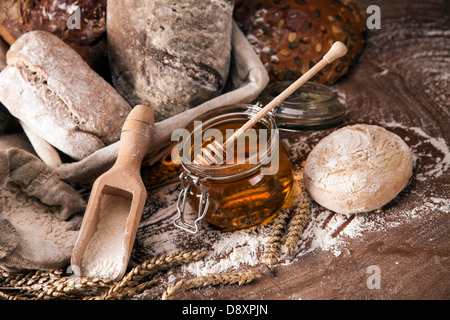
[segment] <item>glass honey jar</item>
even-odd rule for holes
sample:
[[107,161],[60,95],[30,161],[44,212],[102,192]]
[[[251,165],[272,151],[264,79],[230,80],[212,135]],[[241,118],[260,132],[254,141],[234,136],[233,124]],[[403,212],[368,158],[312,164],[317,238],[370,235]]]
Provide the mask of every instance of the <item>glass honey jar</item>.
[[[178,215],[174,221],[176,226],[192,233],[197,233],[201,219],[224,231],[236,230],[261,224],[270,221],[283,206],[290,195],[293,183],[293,167],[287,150],[280,139],[274,117],[270,113],[261,119],[254,127],[246,132],[245,144],[239,145],[239,140],[232,151],[234,157],[229,157],[222,164],[208,166],[196,164],[194,160],[196,154],[202,150],[212,139],[206,132],[212,131],[223,135],[223,141],[238,129],[259,111],[260,107],[249,105],[234,105],[221,108],[221,114],[216,115],[201,123],[201,127],[191,127],[190,135],[181,143],[182,147],[178,151],[180,161],[183,171],[180,177],[182,186],[177,205]],[[186,203],[195,211],[194,217],[190,216],[187,212]],[[202,141],[196,145],[195,141]]]
[[[328,129],[335,126],[343,120],[347,113],[347,106],[344,98],[328,86],[312,82],[307,82],[288,97],[275,108],[273,112],[278,128],[289,131],[314,130],[321,130]],[[293,81],[280,81],[269,84],[255,101],[265,105],[271,101],[277,96],[291,85]]]

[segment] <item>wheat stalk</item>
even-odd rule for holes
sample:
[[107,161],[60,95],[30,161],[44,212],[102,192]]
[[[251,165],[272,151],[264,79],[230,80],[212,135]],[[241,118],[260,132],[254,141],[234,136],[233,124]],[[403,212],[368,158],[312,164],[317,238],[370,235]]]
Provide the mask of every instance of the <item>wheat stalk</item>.
[[[8,294],[0,291],[0,299],[14,300],[17,299],[31,299],[35,300],[46,299],[70,299],[77,298],[103,300],[120,299],[126,299],[151,287],[158,283],[158,279],[156,279],[139,284],[138,282],[146,276],[161,270],[202,259],[206,255],[206,251],[191,251],[187,252],[177,253],[155,257],[144,262],[134,268],[119,282],[114,282],[113,280],[96,278],[63,276],[64,272],[61,270],[45,271],[39,270],[24,274],[16,274],[4,272],[1,273],[1,283],[6,285],[3,290],[7,289],[18,290],[18,294]],[[99,296],[97,292],[101,288],[106,288],[110,289],[106,293]]]
[[144,277],[152,273],[175,266],[185,264],[192,262],[197,261],[201,259],[206,255],[207,251],[188,251],[190,252],[175,253],[168,255],[169,256],[164,255],[145,261],[136,267],[127,274],[115,287],[130,287],[134,285]]
[[85,290],[88,289],[109,288],[114,283],[111,279],[106,279],[82,277],[69,277],[65,276],[55,281],[48,281],[43,284],[31,286],[31,293],[37,294],[37,299],[60,298],[71,298],[89,295],[95,295],[95,289],[92,293]]
[[82,290],[89,288],[109,287],[113,282],[112,280],[95,278],[89,278],[85,277],[79,278],[64,276],[62,270],[45,271],[41,270],[38,270],[33,273],[23,274],[12,274],[4,275],[4,279],[3,282],[8,285],[8,289],[20,290],[20,294],[15,296],[2,293],[0,294],[0,298],[7,299],[37,299],[35,300],[54,298],[70,298],[76,296],[89,294]]
[[120,295],[129,288],[136,286],[141,279],[149,275],[158,271],[179,265],[185,264],[202,259],[206,255],[207,251],[188,251],[190,252],[174,253],[167,256],[164,255],[147,260],[134,268],[124,277],[117,283],[102,297],[99,299],[108,300],[112,299],[115,297]]
[[141,293],[147,289],[157,285],[159,283],[159,279],[152,279],[154,280],[147,281],[143,283],[136,285],[133,287],[123,287],[119,290],[115,290],[111,293],[111,289],[105,294],[101,296],[85,297],[84,300],[121,300],[128,299],[132,297],[137,294]]
[[5,300],[20,300],[20,297],[14,295],[10,295],[5,293],[1,291],[0,292],[0,299]]
[[308,197],[306,193],[303,181],[303,175],[301,171],[296,181],[296,186],[292,196],[295,199],[293,204],[289,207],[285,207],[280,210],[280,212],[273,222],[269,237],[265,247],[265,254],[264,256],[266,264],[271,265],[275,264],[280,259],[282,245],[284,244],[286,248],[286,253],[288,257],[292,258],[297,247],[305,226],[307,222],[310,211],[310,207]]
[[282,241],[285,231],[288,220],[290,216],[290,208],[282,208],[280,212],[275,219],[267,242],[265,248],[265,252],[264,256],[266,264],[272,265],[277,262],[280,256]]
[[164,292],[162,296],[162,300],[169,300],[173,294],[177,291],[181,289],[189,290],[195,288],[199,288],[208,286],[221,285],[230,285],[234,284],[243,285],[251,282],[257,278],[261,275],[252,271],[248,271],[246,272],[222,273],[213,273],[205,276],[201,276],[194,278],[186,280],[182,279],[173,285],[169,286]]
[[289,225],[289,229],[287,234],[285,243],[286,251],[287,256],[291,258],[293,257],[299,241],[303,233],[304,228],[306,225],[310,212],[310,205],[305,192],[302,192],[301,199],[296,207],[293,208],[293,215],[290,221]]

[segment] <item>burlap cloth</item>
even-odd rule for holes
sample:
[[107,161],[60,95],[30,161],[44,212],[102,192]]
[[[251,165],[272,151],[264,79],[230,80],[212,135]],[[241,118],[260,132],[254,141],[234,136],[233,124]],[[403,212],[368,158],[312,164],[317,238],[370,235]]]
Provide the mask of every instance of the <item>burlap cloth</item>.
[[[60,268],[68,264],[73,246],[81,221],[81,214],[85,209],[85,203],[79,194],[69,185],[63,181],[37,157],[22,149],[12,147],[7,149],[0,150],[0,268],[9,271],[20,271],[32,269],[51,269]],[[9,137],[2,137],[3,141]]]

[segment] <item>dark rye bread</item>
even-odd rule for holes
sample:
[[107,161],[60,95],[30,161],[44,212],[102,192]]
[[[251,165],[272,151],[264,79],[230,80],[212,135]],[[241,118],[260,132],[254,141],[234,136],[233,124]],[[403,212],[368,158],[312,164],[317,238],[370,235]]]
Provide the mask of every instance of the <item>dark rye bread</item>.
[[346,73],[358,54],[363,49],[365,24],[364,14],[353,0],[236,0],[234,18],[258,53],[262,61],[269,73],[271,82],[297,79],[321,59],[335,41],[341,41],[345,43],[348,50],[347,54],[326,67],[313,77],[312,81],[325,84],[331,84]]
[[208,1],[174,1],[162,0],[150,1],[122,0],[124,1],[109,1],[107,13],[108,37],[108,50],[114,88],[133,105],[144,104],[154,107],[156,121],[160,121],[182,112],[220,94],[225,84],[228,75],[231,52],[231,30],[233,1],[220,0]]
[[7,66],[0,74],[0,100],[13,116],[17,118],[35,133],[47,142],[76,160],[81,160],[100,148],[119,140],[122,125],[131,109],[130,105],[116,92],[114,88],[89,67],[79,54],[57,37],[47,32],[39,31],[31,31],[20,37],[10,48],[7,54]]
[[[0,0],[0,34],[10,45],[22,35],[30,31],[39,30],[49,32],[61,39],[69,45],[82,56],[85,61],[96,71],[105,75],[108,71],[106,35],[106,6],[107,0]],[[70,18],[75,12],[78,7],[80,14],[79,16],[80,28],[73,24],[74,28],[69,28],[75,20]]]

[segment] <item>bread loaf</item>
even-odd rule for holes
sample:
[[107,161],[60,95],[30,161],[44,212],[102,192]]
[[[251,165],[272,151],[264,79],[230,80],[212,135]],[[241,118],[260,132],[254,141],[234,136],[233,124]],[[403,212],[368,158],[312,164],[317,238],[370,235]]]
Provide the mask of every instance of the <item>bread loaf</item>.
[[2,71],[6,66],[6,54],[8,50],[8,47],[6,43],[1,39],[0,40],[0,71]]
[[[30,31],[38,30],[50,32],[58,37],[68,44],[83,57],[84,60],[96,71],[102,73],[106,73],[105,68],[108,68],[107,55],[106,32],[106,6],[107,0],[4,0],[0,0],[0,34],[10,45],[22,35]],[[76,9],[79,9],[79,15],[75,15]]]
[[259,54],[270,75],[271,82],[297,79],[321,59],[335,41],[343,41],[349,50],[347,54],[326,67],[313,77],[312,81],[325,84],[330,84],[346,73],[357,55],[363,48],[365,24],[364,15],[359,9],[355,2],[351,0],[322,0],[318,1],[308,0],[237,0],[234,15],[235,19]]
[[9,111],[29,128],[49,143],[76,160],[82,159],[99,149],[119,139],[122,125],[131,109],[130,105],[102,78],[90,68],[80,55],[61,40],[52,34],[41,31],[32,31],[20,37],[10,48],[7,54],[7,66],[0,74],[0,100]]
[[[7,126],[9,121],[9,114],[2,104],[0,102],[0,135],[4,130]],[[8,48],[6,43],[1,39],[0,40],[0,73],[6,66],[6,53]]]
[[378,126],[361,124],[345,127],[334,132],[320,141],[311,152],[306,161],[304,171],[304,183],[309,194],[316,202],[326,208],[339,213],[348,214],[369,211],[380,208],[394,198],[406,185],[412,174],[413,162],[412,153],[404,141],[397,135]]
[[220,94],[226,82],[229,68],[231,51],[231,36],[233,1],[224,0],[204,1],[178,1],[158,0],[152,1],[122,0],[124,1],[109,1],[107,13],[108,39],[108,49],[113,83],[118,92],[133,105],[141,104],[153,106],[155,113],[155,120],[160,121],[182,112]]

